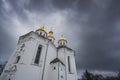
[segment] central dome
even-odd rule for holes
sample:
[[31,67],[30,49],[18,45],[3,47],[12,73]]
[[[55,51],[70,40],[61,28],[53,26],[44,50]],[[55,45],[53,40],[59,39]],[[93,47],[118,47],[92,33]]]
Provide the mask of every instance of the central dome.
[[48,34],[48,37],[55,39],[54,36],[53,31],[51,29]]
[[41,30],[47,32],[44,26],[42,27],[41,27],[37,30]]

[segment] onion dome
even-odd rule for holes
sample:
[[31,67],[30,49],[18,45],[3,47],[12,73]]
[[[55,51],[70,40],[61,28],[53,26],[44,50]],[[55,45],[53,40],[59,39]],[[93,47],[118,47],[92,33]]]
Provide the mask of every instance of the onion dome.
[[47,37],[48,37],[48,39],[52,41],[53,43],[55,39],[54,37],[54,34],[52,30],[50,30]]
[[66,41],[67,42],[66,38],[62,35],[58,40],[61,41]]
[[50,32],[49,30],[48,37],[48,38],[52,38],[55,39],[54,36],[52,29]]
[[44,26],[42,27],[41,27],[37,30],[41,30],[47,32],[47,31]]
[[58,46],[66,46],[67,45],[67,41],[65,37],[62,35],[58,40]]
[[46,38],[47,36],[47,32],[44,26],[42,27],[40,27],[40,28],[36,30],[36,33],[41,36]]

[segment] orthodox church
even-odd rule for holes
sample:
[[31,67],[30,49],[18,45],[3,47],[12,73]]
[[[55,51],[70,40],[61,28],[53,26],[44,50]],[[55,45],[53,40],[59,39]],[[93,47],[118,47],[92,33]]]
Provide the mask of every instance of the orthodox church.
[[58,40],[58,46],[55,45],[54,42],[55,39],[53,31],[51,29],[48,33],[46,30],[44,26],[42,27],[41,27],[35,31],[32,31],[22,36],[20,36],[19,40],[15,49],[15,50],[8,61],[4,70],[1,76],[1,80],[77,80],[77,76],[75,60],[75,54],[74,50],[73,50],[67,46],[67,42],[68,43],[65,37],[63,36],[61,36]]

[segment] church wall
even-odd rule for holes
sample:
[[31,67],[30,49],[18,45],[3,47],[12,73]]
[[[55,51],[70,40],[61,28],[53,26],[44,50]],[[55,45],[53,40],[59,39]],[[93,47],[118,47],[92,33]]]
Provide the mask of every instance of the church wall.
[[59,50],[58,48],[58,52],[57,55],[58,53],[58,57],[65,65],[65,49],[64,48],[60,48]]
[[27,65],[23,65],[19,64],[21,65],[18,64],[17,70],[18,69],[16,73],[15,72],[15,76],[13,80],[41,80],[39,79],[40,77],[39,78],[40,74],[41,69],[40,68],[36,66]]
[[[2,77],[5,77],[4,80],[10,80],[8,79],[15,80],[77,80],[76,66],[75,63],[74,55],[74,51],[70,50],[66,48],[59,48],[57,51],[57,47],[50,41],[47,38],[39,36],[38,34],[32,31],[32,32],[29,33],[25,35],[21,36],[19,40],[16,48],[15,49],[15,50],[8,61],[8,62],[5,68],[3,74],[2,72]],[[37,54],[39,49],[38,48],[40,44],[42,47],[40,51],[40,59],[37,60],[39,60],[38,63],[35,63],[36,54]],[[71,72],[71,74],[68,70],[68,56],[70,56]],[[53,63],[49,63],[55,59],[56,58],[60,59],[60,61]],[[12,67],[16,68],[13,71]],[[5,73],[6,69],[9,72]],[[63,61],[63,65],[62,63]]]
[[[51,75],[56,75],[57,73],[57,71],[51,71],[51,66],[50,62],[55,59],[57,55],[56,54],[57,52],[56,47],[51,43],[53,42],[49,42],[48,49],[46,57],[46,62],[44,72],[44,80],[49,80],[47,79],[52,80],[52,77],[48,76]],[[57,78],[57,76],[54,76],[54,78]],[[50,73],[49,74],[49,72],[50,72]]]
[[48,77],[45,79],[43,80],[58,80],[58,63],[53,63],[51,64],[50,65],[50,70],[48,72]]
[[[75,60],[74,51],[66,49],[65,48],[66,58],[66,66],[67,70],[66,68],[67,76],[67,80],[77,80],[77,76],[75,75],[77,75],[76,71],[76,67]],[[70,73],[68,68],[68,66],[69,68],[68,61],[68,55],[70,58]]]
[[65,69],[65,65],[64,65],[60,63],[59,64],[59,80],[68,80],[66,78]]
[[[44,63],[45,59],[45,55],[47,47],[47,44],[48,40],[42,38],[33,33],[32,35],[28,36],[27,35],[24,39],[22,38],[21,37],[15,51],[11,57],[11,58],[7,64],[8,65],[5,70],[8,70],[11,66],[16,65],[17,67],[17,72],[16,70],[15,75],[13,79],[14,80],[20,80],[18,79],[23,80],[41,80],[42,75],[43,71]],[[40,61],[39,65],[34,64],[34,62],[37,51],[39,45],[42,45],[42,49]],[[16,57],[16,56],[20,55],[21,57],[19,63],[15,64],[14,65],[14,61]],[[21,49],[17,49],[23,44],[25,44],[24,52],[21,51],[20,53],[17,52]],[[48,54],[55,55],[56,49],[55,51],[55,47],[54,50],[50,47],[49,46],[50,50],[48,51],[52,52]],[[52,60],[51,57],[50,59]],[[52,53],[54,54],[51,54]]]

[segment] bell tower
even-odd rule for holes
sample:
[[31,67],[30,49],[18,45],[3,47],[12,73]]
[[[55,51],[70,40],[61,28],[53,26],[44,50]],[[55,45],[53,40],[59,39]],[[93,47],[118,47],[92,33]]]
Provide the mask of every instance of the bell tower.
[[60,75],[60,80],[64,80],[62,79],[67,80],[77,80],[76,63],[75,65],[75,54],[74,50],[73,50],[67,46],[67,40],[63,35],[59,38],[58,42],[58,46],[57,51],[58,49],[58,58],[59,58],[61,62],[64,62],[62,63],[66,65],[65,66],[59,65],[59,67],[60,67],[64,70],[62,71],[58,71],[60,72],[59,75],[60,73],[59,77]]

